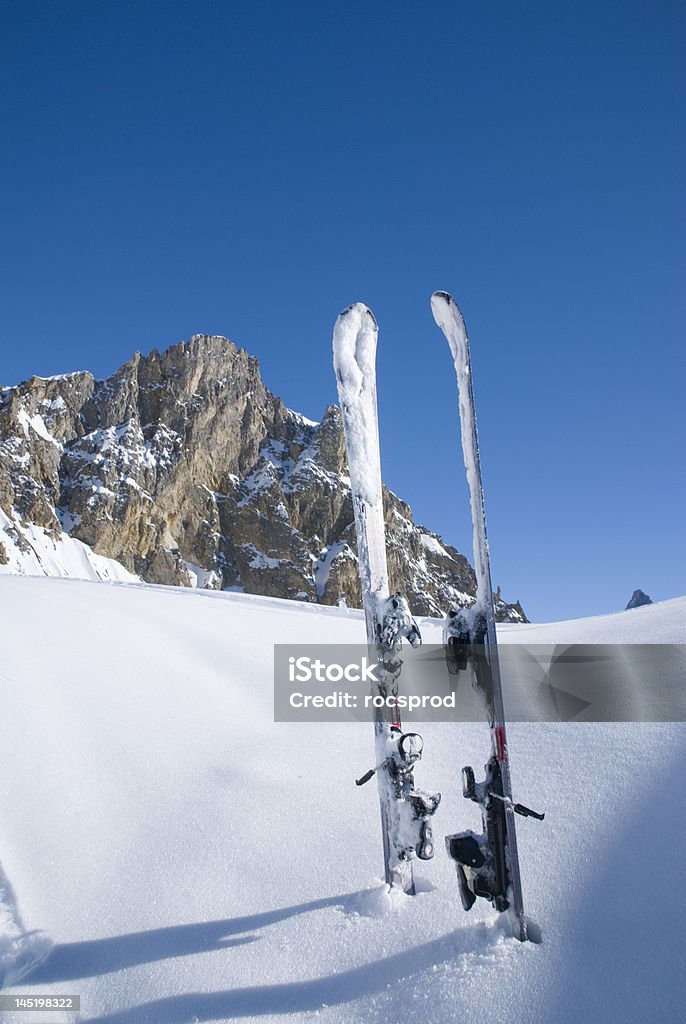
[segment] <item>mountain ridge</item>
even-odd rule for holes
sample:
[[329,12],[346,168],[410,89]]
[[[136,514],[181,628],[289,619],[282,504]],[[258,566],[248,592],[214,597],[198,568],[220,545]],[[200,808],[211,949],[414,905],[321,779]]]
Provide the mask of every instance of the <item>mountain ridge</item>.
[[[0,506],[7,521],[0,523],[0,569],[22,572],[21,550],[27,546],[27,527],[41,529],[57,544],[69,539],[147,582],[234,590],[328,604],[344,599],[353,606],[360,603],[355,537],[340,412],[331,404],[318,424],[290,409],[263,384],[258,359],[223,336],[198,334],[161,352],[138,353],[101,382],[86,370],[45,378],[35,376],[17,386],[0,389]],[[453,605],[470,606],[475,597],[475,575],[466,558],[431,530],[414,523],[410,505],[383,487],[391,588],[403,590],[417,615],[440,615]],[[497,600],[500,621],[527,621],[521,606]]]

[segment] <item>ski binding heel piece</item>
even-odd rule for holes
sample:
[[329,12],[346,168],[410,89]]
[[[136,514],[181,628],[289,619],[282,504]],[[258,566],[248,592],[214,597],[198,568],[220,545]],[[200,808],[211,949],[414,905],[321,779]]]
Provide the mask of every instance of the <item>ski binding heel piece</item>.
[[485,837],[479,837],[470,831],[447,836],[445,840],[447,852],[456,865],[459,891],[463,908],[469,912],[478,897],[488,899],[499,910],[507,910],[509,903],[503,892],[498,891],[492,864],[492,858],[485,843]]

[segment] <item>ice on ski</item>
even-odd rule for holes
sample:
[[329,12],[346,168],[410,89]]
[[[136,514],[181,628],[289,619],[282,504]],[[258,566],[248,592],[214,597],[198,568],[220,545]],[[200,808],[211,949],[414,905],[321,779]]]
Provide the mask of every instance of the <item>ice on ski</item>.
[[336,321],[333,340],[334,362],[341,401],[351,406],[351,414],[347,417],[346,438],[349,470],[354,489],[368,504],[373,505],[381,501],[381,479],[378,467],[378,430],[375,395],[369,400],[359,400],[367,397],[366,390],[374,386],[377,333],[376,322],[367,307],[360,303],[356,303],[343,312]]
[[469,488],[473,534],[473,551],[478,584],[476,603],[483,607],[487,604],[486,573],[484,569],[488,564],[488,543],[485,529],[479,528],[484,516],[480,472],[478,462],[478,444],[472,445],[471,439],[477,437],[477,432],[473,406],[469,399],[472,383],[469,370],[470,362],[466,327],[461,313],[455,302],[445,293],[436,292],[432,297],[431,306],[436,322],[444,333],[450,345],[457,379],[463,456]]

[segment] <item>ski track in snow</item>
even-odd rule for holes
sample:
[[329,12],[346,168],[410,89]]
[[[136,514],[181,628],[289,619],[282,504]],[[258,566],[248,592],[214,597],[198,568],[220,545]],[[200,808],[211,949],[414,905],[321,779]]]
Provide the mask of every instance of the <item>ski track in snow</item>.
[[[41,966],[5,992],[81,994],[82,1014],[42,1013],[40,1020],[153,1024],[241,1020],[389,1024],[468,1022],[472,1024],[673,1021],[680,1019],[686,993],[680,962],[686,906],[679,878],[686,850],[686,825],[680,812],[686,757],[686,727],[681,724],[511,724],[509,731],[515,797],[546,812],[545,822],[521,821],[518,832],[526,910],[543,928],[543,945],[521,944],[499,932],[496,916],[485,903],[465,915],[459,904],[453,866],[441,849],[445,833],[478,824],[478,808],[461,798],[459,770],[466,763],[480,771],[489,750],[486,725],[426,724],[424,761],[417,767],[418,786],[444,791],[435,820],[436,858],[417,867],[420,892],[415,899],[383,891],[377,794],[352,782],[368,764],[373,747],[372,725],[275,724],[272,719],[272,642],[364,642],[363,613],[244,595],[63,579],[2,576],[0,580],[0,860],[5,899],[0,909],[0,950],[25,933],[44,929],[56,946]],[[686,642],[686,598],[615,615],[560,624],[499,627],[506,642]],[[441,623],[423,620],[425,641],[438,643]],[[18,1012],[2,1016],[13,1023],[29,1019]]]

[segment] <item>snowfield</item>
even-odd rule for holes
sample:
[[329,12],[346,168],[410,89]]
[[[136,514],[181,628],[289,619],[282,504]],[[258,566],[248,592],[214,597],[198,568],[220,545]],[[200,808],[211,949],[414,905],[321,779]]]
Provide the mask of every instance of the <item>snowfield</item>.
[[[81,995],[81,1013],[43,1012],[40,1021],[187,1024],[197,1021],[315,1021],[321,1024],[506,1024],[671,1022],[681,1019],[686,993],[683,968],[686,730],[684,724],[512,724],[509,736],[515,797],[546,812],[545,822],[517,822],[526,911],[543,929],[543,944],[521,944],[500,932],[495,913],[482,901],[467,915],[459,903],[453,866],[442,849],[443,834],[478,825],[478,808],[461,798],[459,772],[463,764],[483,765],[489,746],[485,725],[425,725],[425,758],[416,771],[418,786],[444,792],[435,820],[436,858],[418,866],[419,896],[385,893],[376,789],[353,784],[373,759],[372,725],[273,723],[272,643],[364,642],[362,613],[251,596],[123,583],[4,575],[0,577],[0,975],[6,993]],[[524,643],[619,642],[686,643],[686,598],[611,616],[543,626],[502,626],[500,639]],[[53,949],[39,966],[19,980],[19,974],[52,941]],[[439,641],[439,623],[421,622],[426,641]],[[27,1021],[24,1012],[8,1013],[2,1021]]]
[[[87,545],[63,532],[56,538],[43,528],[33,524],[24,525],[17,519],[10,520],[0,508],[0,542],[7,560],[0,563],[0,575],[39,575],[122,582],[140,582],[140,578],[128,571],[117,561],[97,554]],[[64,523],[65,529],[73,526],[73,519]]]

